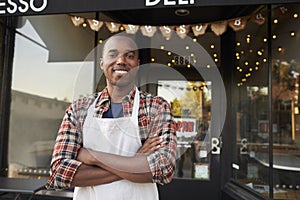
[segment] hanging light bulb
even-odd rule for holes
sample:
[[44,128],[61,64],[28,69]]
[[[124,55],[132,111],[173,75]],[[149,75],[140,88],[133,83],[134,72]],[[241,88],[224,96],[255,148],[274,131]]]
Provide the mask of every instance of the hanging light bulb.
[[291,37],[294,37],[295,36],[295,32],[293,31],[291,31],[290,34]]
[[298,13],[294,13],[293,16],[294,19],[298,18],[299,14],[298,16]]

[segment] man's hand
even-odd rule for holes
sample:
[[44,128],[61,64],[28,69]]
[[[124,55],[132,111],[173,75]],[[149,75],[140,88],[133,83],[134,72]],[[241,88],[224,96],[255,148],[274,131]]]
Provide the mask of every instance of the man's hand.
[[162,144],[163,140],[160,136],[151,136],[153,137],[149,137],[145,142],[141,148],[139,149],[137,153],[140,154],[148,154],[152,153],[161,147],[162,147],[163,143]]
[[85,164],[90,165],[95,165],[96,161],[96,158],[89,152],[93,150],[89,150],[83,147],[79,150],[79,152],[77,158],[77,160]]

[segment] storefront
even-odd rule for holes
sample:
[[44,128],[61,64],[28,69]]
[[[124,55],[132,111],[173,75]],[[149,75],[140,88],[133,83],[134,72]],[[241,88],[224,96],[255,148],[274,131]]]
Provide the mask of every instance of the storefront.
[[[27,1],[9,0],[0,2],[0,33],[1,37],[0,66],[0,173],[1,177],[46,180],[49,174],[49,166],[55,137],[66,107],[76,98],[99,90],[104,87],[103,76],[98,67],[98,60],[101,55],[98,47],[111,35],[126,32],[136,37],[143,52],[137,83],[140,89],[162,96],[170,102],[176,122],[178,143],[178,157],[175,177],[170,184],[159,187],[161,199],[296,199],[300,198],[300,118],[299,111],[300,35],[300,1],[232,1],[163,0],[127,1],[66,0],[62,3],[57,0],[33,0]],[[33,198],[55,198],[60,199],[69,197],[71,191],[56,193],[41,191]],[[0,198],[7,193],[0,192]]]

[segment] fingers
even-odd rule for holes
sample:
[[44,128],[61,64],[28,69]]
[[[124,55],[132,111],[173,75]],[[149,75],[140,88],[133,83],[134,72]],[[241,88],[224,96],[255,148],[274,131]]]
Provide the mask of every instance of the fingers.
[[163,144],[163,140],[162,137],[156,136],[152,136],[154,137],[149,137],[143,145],[139,150],[138,153],[151,153],[155,151],[160,148]]

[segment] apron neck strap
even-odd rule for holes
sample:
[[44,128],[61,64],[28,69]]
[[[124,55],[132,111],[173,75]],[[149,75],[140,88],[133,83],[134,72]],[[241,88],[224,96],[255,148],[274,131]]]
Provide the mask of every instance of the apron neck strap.
[[139,91],[137,87],[136,86],[136,90],[134,100],[133,108],[132,113],[132,117],[137,118],[138,118],[139,105],[140,99]]

